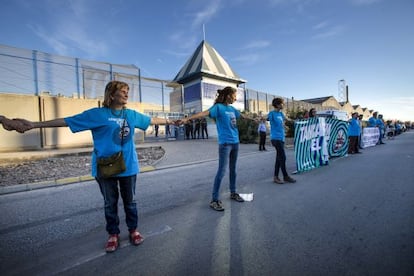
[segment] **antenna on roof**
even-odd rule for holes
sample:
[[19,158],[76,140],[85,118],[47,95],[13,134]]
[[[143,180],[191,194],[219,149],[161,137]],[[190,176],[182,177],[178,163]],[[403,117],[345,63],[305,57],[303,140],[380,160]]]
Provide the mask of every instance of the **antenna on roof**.
[[205,24],[203,24],[203,39],[205,42]]

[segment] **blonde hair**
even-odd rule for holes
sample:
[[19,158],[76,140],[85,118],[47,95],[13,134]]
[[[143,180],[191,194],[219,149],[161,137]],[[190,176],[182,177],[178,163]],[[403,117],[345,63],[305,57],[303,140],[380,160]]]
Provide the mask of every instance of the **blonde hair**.
[[232,94],[237,92],[237,90],[233,87],[228,86],[222,89],[218,89],[215,101],[215,103],[229,104],[233,103],[233,99],[231,96]]
[[127,87],[129,91],[129,86],[127,83],[120,81],[113,80],[115,81],[111,81],[106,85],[105,89],[103,105],[105,107],[110,107],[110,106],[112,102],[112,98],[111,98],[115,92],[125,87]]

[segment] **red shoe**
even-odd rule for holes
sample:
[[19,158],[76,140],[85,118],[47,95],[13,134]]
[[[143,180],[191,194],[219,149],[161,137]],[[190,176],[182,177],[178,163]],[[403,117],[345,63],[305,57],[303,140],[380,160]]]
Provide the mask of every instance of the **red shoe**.
[[136,230],[131,230],[133,231],[130,231],[129,239],[131,243],[131,244],[136,246],[142,243],[144,240],[143,236]]
[[106,245],[105,247],[105,251],[108,253],[112,253],[112,252],[116,251],[119,246],[119,235],[117,234],[114,234],[110,235]]

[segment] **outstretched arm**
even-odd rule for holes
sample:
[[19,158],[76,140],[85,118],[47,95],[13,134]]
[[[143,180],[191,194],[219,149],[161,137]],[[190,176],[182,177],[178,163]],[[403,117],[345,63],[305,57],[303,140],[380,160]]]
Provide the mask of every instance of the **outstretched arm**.
[[259,118],[252,118],[247,115],[243,113],[240,113],[240,117],[243,119],[254,121],[259,121]]
[[47,120],[49,121],[34,122],[23,119],[14,119],[12,120],[17,122],[17,126],[15,130],[22,133],[26,131],[30,130],[34,128],[38,128],[57,127],[66,127],[67,125],[63,118],[57,118],[59,119]]
[[209,116],[210,113],[209,110],[207,110],[194,114],[187,118],[182,119],[181,121],[184,123],[185,123],[189,120],[192,120],[202,118],[208,116]]
[[168,119],[155,117],[153,118],[151,118],[151,120],[150,124],[154,125],[158,124],[156,125],[166,125],[170,123]]

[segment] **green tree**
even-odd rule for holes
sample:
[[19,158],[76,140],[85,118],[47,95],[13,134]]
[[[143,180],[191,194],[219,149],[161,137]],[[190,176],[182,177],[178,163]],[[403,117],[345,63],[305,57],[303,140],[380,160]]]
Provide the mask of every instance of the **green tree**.
[[256,121],[257,115],[252,113],[242,112],[250,118],[248,119],[240,118],[237,122],[237,127],[238,125],[240,143],[247,144],[253,144],[257,143],[258,135],[258,124],[259,124],[257,120]]

